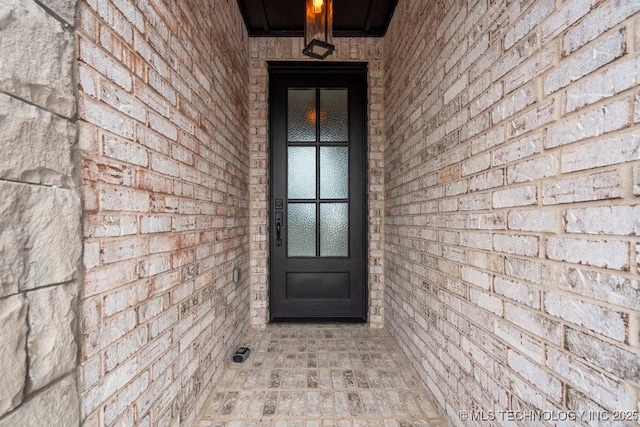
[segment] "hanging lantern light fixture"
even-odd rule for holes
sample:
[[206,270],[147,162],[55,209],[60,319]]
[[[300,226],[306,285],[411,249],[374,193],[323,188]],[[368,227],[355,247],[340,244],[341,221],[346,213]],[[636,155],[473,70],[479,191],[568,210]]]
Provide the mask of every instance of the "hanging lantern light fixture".
[[324,59],[334,51],[335,47],[332,43],[333,5],[333,0],[306,0],[305,33],[303,54],[318,59]]

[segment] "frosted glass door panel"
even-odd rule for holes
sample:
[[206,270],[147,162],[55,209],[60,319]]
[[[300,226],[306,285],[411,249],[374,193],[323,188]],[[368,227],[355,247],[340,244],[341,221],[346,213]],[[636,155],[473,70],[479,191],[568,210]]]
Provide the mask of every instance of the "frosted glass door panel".
[[320,252],[322,257],[347,257],[349,252],[348,238],[349,236],[349,226],[348,203],[322,203],[320,211]]
[[316,142],[316,89],[288,89],[288,98],[287,127],[288,141],[293,142]]
[[288,233],[288,257],[316,257],[316,203],[288,203],[288,221],[287,225]]
[[348,176],[349,168],[348,164],[349,160],[348,151],[348,147],[320,147],[320,194],[322,199],[344,199],[348,198],[348,188],[349,180]]
[[288,199],[316,199],[316,147],[288,147]]
[[348,126],[349,122],[348,111],[348,89],[320,89],[320,112],[321,110],[320,133],[322,142],[348,142]]

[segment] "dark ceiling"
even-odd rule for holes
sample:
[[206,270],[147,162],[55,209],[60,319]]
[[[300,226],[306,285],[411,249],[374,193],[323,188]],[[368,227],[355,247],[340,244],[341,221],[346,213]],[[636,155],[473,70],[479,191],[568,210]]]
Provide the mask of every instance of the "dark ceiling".
[[[304,26],[305,0],[237,0],[250,36],[303,36]],[[398,0],[334,0],[334,18],[333,33],[334,37],[380,37],[384,35]]]

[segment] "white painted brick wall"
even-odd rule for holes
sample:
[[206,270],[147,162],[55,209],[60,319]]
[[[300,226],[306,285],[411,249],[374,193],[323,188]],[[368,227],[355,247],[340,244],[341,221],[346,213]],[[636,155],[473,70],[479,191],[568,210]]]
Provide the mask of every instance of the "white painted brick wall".
[[505,319],[525,330],[529,333],[537,336],[547,342],[559,345],[562,343],[562,339],[563,327],[559,322],[543,315],[538,310],[530,310],[520,305],[509,303],[505,303]]
[[493,248],[495,251],[518,255],[528,256],[531,257],[536,256],[539,252],[539,238],[535,236],[521,235],[517,235],[495,234],[494,237]]
[[564,216],[566,231],[570,233],[595,234],[610,235],[640,235],[640,206],[612,206],[585,208],[571,209],[566,210]]
[[618,273],[610,274],[587,270],[575,267],[566,267],[560,274],[560,286],[572,292],[592,298],[598,301],[605,301],[620,307],[625,307],[637,311],[640,307],[640,301],[637,297],[640,290],[640,281],[636,276],[628,277]]
[[625,90],[633,87],[640,82],[640,67],[639,63],[640,59],[638,57],[618,62],[613,66],[591,76],[586,77],[567,89],[566,95],[567,99],[567,111],[572,112],[577,110],[586,105],[590,105],[603,99],[617,95]]
[[[204,403],[201,395],[219,377],[231,348],[236,346],[246,327],[249,308],[249,273],[237,286],[230,281],[233,267],[249,272],[249,160],[249,133],[249,60],[248,37],[236,3],[212,5],[188,1],[80,0],[78,11],[79,106],[78,113],[85,199],[85,262],[83,327],[86,338],[82,354],[82,402],[84,425],[194,425],[196,414]],[[233,200],[223,198],[223,194],[233,194]]]
[[597,41],[595,44],[588,46],[572,55],[565,58],[544,80],[545,94],[550,94],[587,75],[596,70],[600,67],[622,56],[625,52],[625,35],[624,31],[617,31]]
[[[598,139],[566,151],[562,156],[561,161],[561,169],[562,173],[591,169],[595,168],[640,160],[640,132],[636,131],[609,138]],[[602,150],[603,145],[607,147],[606,152]],[[621,113],[628,115],[628,113]]]
[[587,201],[610,199],[619,198],[622,193],[622,179],[618,171],[612,171],[585,175],[575,178],[571,178],[560,180],[547,184],[543,184],[542,192],[544,205],[551,205],[565,203],[573,203]]
[[580,114],[573,116],[568,120],[559,122],[546,129],[546,140],[545,147],[551,148],[596,136],[602,135],[606,133],[626,127],[630,124],[630,118],[631,104],[628,99],[621,99],[592,109]]
[[526,284],[504,279],[500,277],[496,277],[494,281],[494,291],[498,294],[502,295],[510,299],[531,307],[536,309],[540,309],[540,296],[541,292],[536,288]]
[[[640,356],[626,348],[617,347],[594,336],[574,329],[567,329],[566,340],[566,347],[574,353],[604,370],[617,376],[624,377],[636,382],[640,379]],[[610,363],[610,361],[615,361],[615,363]]]
[[577,25],[573,26],[567,31],[562,40],[562,54],[565,56],[601,35],[605,31],[613,27],[628,17],[640,11],[640,4],[631,0],[630,2],[605,2],[601,4],[596,8]]
[[566,322],[579,325],[595,332],[599,334],[619,341],[624,342],[626,337],[626,328],[628,321],[627,317],[623,314],[596,305],[583,302],[567,296],[551,293],[546,293],[544,303],[546,312],[555,317],[563,318]]
[[544,363],[545,357],[545,351],[543,342],[530,336],[526,333],[515,328],[510,324],[501,320],[497,320],[494,326],[494,330],[496,337],[504,341],[509,346],[517,349],[529,358],[538,363]]
[[604,407],[619,408],[618,411],[628,411],[633,409],[632,397],[619,381],[608,377],[581,362],[569,357],[566,353],[553,349],[548,349],[547,354],[547,366],[552,370],[556,372],[565,380],[568,385],[574,386],[584,390],[589,390],[589,394],[596,402],[601,402]]
[[505,50],[509,48],[520,39],[528,34],[547,16],[554,10],[554,2],[551,0],[540,0],[542,1],[535,2],[531,8],[525,13],[520,16],[518,21],[513,24],[510,29],[505,32],[504,43]]
[[514,230],[534,232],[554,232],[559,230],[559,222],[558,213],[554,210],[544,210],[537,209],[533,210],[513,210],[508,213],[507,222],[509,230]]
[[561,237],[554,237],[546,239],[546,247],[547,255],[550,259],[563,261],[571,263],[575,263],[620,270],[629,270],[629,244],[623,241],[573,239]]
[[493,160],[492,162],[493,166],[498,166],[528,157],[539,152],[540,150],[540,135],[536,133],[504,146],[493,151]]
[[499,316],[503,315],[503,303],[501,299],[491,295],[491,294],[481,291],[473,289],[470,289],[469,294],[469,300],[474,304]]
[[508,354],[507,365],[520,375],[545,393],[548,397],[556,402],[560,402],[562,398],[562,383],[550,373],[543,369],[536,363],[531,361],[514,350],[510,350]]
[[[457,416],[459,410],[638,410],[640,391],[638,381],[640,305],[639,265],[640,129],[639,61],[640,55],[640,2],[615,0],[463,1],[453,3],[411,0],[399,3],[385,40],[385,112],[387,117],[385,154],[386,224],[385,292],[388,327],[405,353],[424,359],[418,370],[453,425],[466,425]],[[427,173],[438,176],[421,187],[411,186],[411,178]],[[419,53],[400,41],[420,38],[423,48]],[[431,291],[415,299],[412,282]],[[436,305],[439,309],[426,322],[422,314]]]
[[492,207],[495,209],[499,209],[508,207],[527,206],[537,204],[537,186],[521,186],[493,192],[492,197]]

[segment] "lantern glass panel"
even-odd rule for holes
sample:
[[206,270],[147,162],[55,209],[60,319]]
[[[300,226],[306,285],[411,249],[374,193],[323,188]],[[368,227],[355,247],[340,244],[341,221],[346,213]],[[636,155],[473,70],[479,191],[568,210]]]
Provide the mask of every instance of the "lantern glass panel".
[[305,46],[304,53],[310,56],[322,59],[332,53],[334,48],[332,44],[333,4],[333,0],[306,0],[305,33]]

